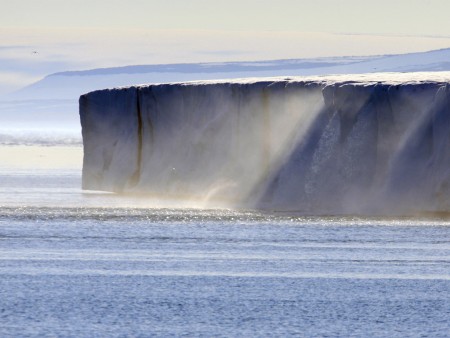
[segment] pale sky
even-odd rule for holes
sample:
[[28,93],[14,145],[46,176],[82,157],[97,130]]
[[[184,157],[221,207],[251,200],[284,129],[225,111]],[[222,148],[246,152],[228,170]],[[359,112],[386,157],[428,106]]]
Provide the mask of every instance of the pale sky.
[[233,0],[65,0],[0,0],[0,92],[18,88],[54,72],[136,64],[172,63],[283,59],[335,56],[389,54],[423,51],[450,47],[450,25],[447,20],[450,10],[450,0]]

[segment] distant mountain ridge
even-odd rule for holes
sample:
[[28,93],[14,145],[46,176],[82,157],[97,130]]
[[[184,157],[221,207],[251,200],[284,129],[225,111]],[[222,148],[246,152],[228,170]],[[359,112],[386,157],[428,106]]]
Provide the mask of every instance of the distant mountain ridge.
[[278,70],[327,67],[336,66],[344,64],[352,64],[356,62],[361,62],[377,58],[379,57],[368,56],[370,57],[333,57],[310,59],[287,59],[254,61],[226,62],[196,63],[161,64],[147,65],[133,65],[116,67],[89,69],[91,70],[71,71],[60,72],[48,75],[48,77],[53,76],[87,76],[104,75],[127,74],[134,74],[158,72],[200,73],[209,73],[245,71]]
[[231,62],[162,64],[156,65],[136,65],[75,71],[68,71],[51,74],[39,81],[23,88],[13,93],[0,98],[0,117],[4,125],[9,126],[13,123],[20,125],[34,121],[41,124],[55,123],[73,128],[79,128],[78,105],[78,98],[82,95],[93,90],[142,84],[242,78],[255,77],[294,76],[394,72],[450,71],[450,48],[431,51],[396,55],[334,57],[318,58]]
[[450,70],[450,48],[426,52],[392,55],[357,57],[336,57],[305,59],[296,59],[210,63],[191,63],[148,65],[136,65],[54,73],[35,83],[21,89],[10,95],[9,99],[77,99],[81,94],[98,89],[149,83],[179,82],[194,80],[222,79],[252,77],[318,75],[340,74],[353,73],[398,72],[437,71]]

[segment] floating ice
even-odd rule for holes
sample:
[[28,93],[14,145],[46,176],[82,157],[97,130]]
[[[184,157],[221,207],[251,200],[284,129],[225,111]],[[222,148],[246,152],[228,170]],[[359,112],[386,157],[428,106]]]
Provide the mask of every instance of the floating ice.
[[307,214],[399,214],[422,212],[450,212],[450,73],[393,73],[340,76],[248,79],[147,85],[96,91],[80,96],[80,111],[84,148],[83,189],[140,193],[172,199],[190,199],[204,206],[210,203],[216,205],[295,211]]

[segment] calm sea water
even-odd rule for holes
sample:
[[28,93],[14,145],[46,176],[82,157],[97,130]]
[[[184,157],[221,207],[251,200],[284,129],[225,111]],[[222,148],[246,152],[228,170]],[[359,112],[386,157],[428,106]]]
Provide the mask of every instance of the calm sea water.
[[142,199],[95,193],[84,194],[80,189],[80,168],[12,168],[4,164],[0,171],[0,337],[119,337],[176,336],[260,337],[267,336],[334,337],[449,337],[450,330],[450,219],[308,217],[247,211],[170,208],[170,202],[157,204]]

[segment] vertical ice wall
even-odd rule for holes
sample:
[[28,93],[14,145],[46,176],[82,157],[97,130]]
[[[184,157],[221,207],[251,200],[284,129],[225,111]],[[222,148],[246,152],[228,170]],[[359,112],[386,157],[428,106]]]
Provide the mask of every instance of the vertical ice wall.
[[108,191],[122,191],[128,188],[137,175],[138,165],[140,134],[140,117],[138,113],[138,95],[136,87],[120,90],[111,90],[97,91],[80,97],[80,114],[84,151],[82,182],[83,189]]
[[138,192],[166,198],[219,203],[226,205],[298,211],[310,214],[361,213],[405,213],[450,210],[450,119],[449,88],[446,83],[437,81],[339,81],[322,78],[310,80],[298,79],[152,85],[91,92],[80,97],[80,111],[84,143],[83,188],[119,192]]
[[356,83],[325,85],[323,92],[325,107],[310,130],[311,134],[300,142],[281,168],[273,174],[272,182],[266,194],[272,196],[266,202],[269,207],[324,213],[355,213],[392,214],[428,211],[450,211],[450,110],[448,86],[436,83],[396,85],[380,84],[363,85]]

